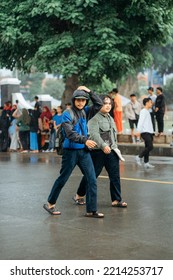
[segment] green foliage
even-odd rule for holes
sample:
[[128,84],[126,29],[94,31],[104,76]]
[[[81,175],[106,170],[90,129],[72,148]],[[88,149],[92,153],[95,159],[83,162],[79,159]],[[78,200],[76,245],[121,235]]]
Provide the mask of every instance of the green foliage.
[[113,83],[110,81],[111,80],[107,78],[105,74],[102,78],[101,82],[102,83],[95,88],[95,89],[97,93],[104,94],[108,94],[112,89],[116,87],[115,83]]
[[165,46],[155,46],[152,50],[153,58],[153,62],[155,69],[157,69],[162,75],[164,74],[168,74],[173,72],[173,50],[172,52],[173,46],[173,34],[172,37],[167,43]]
[[166,43],[171,33],[171,26],[173,18],[173,4],[172,0],[109,0],[52,0],[48,1],[44,0],[29,0],[25,1],[13,0],[6,1],[1,0],[0,7],[0,61],[2,66],[11,69],[15,66],[19,69],[29,72],[33,64],[41,72],[61,73],[66,78],[74,74],[78,75],[81,83],[100,85],[104,73],[110,81],[115,81],[126,75],[134,73],[137,67],[145,67],[151,63],[151,55],[149,51],[153,45]]
[[167,80],[166,86],[164,86],[163,91],[164,89],[164,93],[166,100],[166,104],[168,105],[173,104],[173,78],[171,78]]

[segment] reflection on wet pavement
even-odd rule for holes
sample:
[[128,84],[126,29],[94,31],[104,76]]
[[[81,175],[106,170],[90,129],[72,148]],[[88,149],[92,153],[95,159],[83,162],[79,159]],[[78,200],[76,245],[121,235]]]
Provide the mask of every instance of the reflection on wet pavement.
[[72,198],[76,192],[82,176],[77,166],[63,189],[57,202],[57,206],[63,215],[55,217],[50,216],[43,208],[43,203],[45,203],[52,186],[59,173],[62,159],[53,153],[49,154],[39,153],[41,154],[0,153],[0,195],[1,199],[0,208],[0,259],[28,259],[32,260],[43,259],[75,259],[96,259],[100,260],[109,259],[140,259],[161,259],[169,260],[173,259],[173,244],[172,240],[173,224],[172,220],[173,214],[173,177],[172,173],[173,167],[173,158],[151,157],[151,163],[155,165],[155,169],[149,170],[136,166],[133,156],[125,156],[126,161],[120,164],[122,192],[123,198],[128,204],[127,209],[112,208],[109,190],[109,182],[105,168],[98,179],[98,210],[105,214],[105,218],[101,220],[84,218],[85,206],[76,206]]

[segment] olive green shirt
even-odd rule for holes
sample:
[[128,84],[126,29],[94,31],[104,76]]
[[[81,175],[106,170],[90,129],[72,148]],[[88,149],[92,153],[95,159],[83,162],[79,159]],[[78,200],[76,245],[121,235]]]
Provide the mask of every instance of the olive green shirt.
[[[97,147],[94,149],[99,149],[103,150],[106,146],[110,146],[111,149],[116,149],[117,147],[117,140],[116,129],[114,121],[112,117],[108,114],[104,114],[100,112],[98,112],[93,118],[89,120],[88,125],[89,138],[97,143]],[[108,143],[107,141],[103,140],[103,135],[107,133],[106,132],[110,134],[109,137],[110,138],[112,143]]]

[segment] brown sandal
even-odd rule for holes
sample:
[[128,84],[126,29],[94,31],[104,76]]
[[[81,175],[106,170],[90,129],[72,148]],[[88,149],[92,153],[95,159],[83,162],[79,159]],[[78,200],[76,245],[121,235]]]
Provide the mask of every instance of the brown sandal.
[[77,200],[75,196],[71,198],[75,201],[76,206],[77,205],[85,205],[85,203],[84,198],[78,198]]
[[43,207],[49,214],[54,215],[61,215],[61,212],[58,211],[55,207],[56,206],[54,206],[50,208],[49,209],[48,204],[44,204]]
[[96,218],[104,218],[104,214],[102,213],[94,212],[90,212],[92,213],[87,213],[86,212],[85,217]]

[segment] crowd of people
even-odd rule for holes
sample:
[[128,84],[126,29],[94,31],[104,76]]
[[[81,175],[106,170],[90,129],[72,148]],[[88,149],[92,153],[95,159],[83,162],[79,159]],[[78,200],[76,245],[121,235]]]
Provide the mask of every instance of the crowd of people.
[[[44,209],[52,215],[61,215],[60,211],[56,209],[56,203],[61,191],[71,174],[76,165],[80,168],[83,177],[73,198],[76,204],[82,205],[86,204],[86,217],[99,218],[103,218],[104,214],[97,211],[97,179],[104,166],[108,174],[110,183],[110,187],[111,207],[127,208],[127,203],[122,199],[120,178],[119,161],[124,159],[117,145],[117,134],[123,133],[122,118],[122,101],[117,88],[115,88],[109,93],[103,96],[99,96],[83,85],[73,92],[71,103],[66,105],[72,109],[75,119],[75,123],[69,109],[63,112],[61,105],[51,110],[46,106],[41,107],[38,97],[36,95],[34,109],[29,109],[23,108],[21,111],[16,104],[12,105],[7,101],[1,109],[0,120],[0,151],[19,151],[23,153],[31,152],[36,153],[40,151],[49,152],[53,152],[55,149],[56,131],[61,124],[64,134],[63,151],[60,174],[54,183],[48,197],[47,202],[43,205]],[[141,137],[144,141],[145,147],[135,159],[137,163],[140,167],[144,158],[144,168],[153,168],[149,161],[149,154],[153,147],[153,136],[155,132],[155,121],[157,122],[158,132],[158,136],[163,135],[164,125],[165,101],[162,88],[158,87],[156,90],[157,97],[154,93],[154,88],[148,87],[148,97],[143,99],[142,104],[137,99],[135,94],[130,94],[130,101],[125,108],[125,113],[129,122],[133,142],[139,142]],[[49,135],[48,145],[46,146],[46,136]],[[90,100],[92,104],[88,105]]]
[[0,151],[4,152],[8,151],[13,152],[28,153],[29,151],[33,153],[37,153],[40,151],[51,152],[55,151],[55,147],[56,131],[58,127],[61,123],[62,115],[62,107],[60,106],[51,110],[46,106],[41,107],[40,103],[37,96],[35,96],[35,102],[34,109],[28,109],[24,108],[22,109],[18,108],[18,104],[14,104],[12,105],[10,101],[5,102],[4,106],[1,107],[0,118]]
[[[48,152],[55,152],[55,145],[56,131],[61,122],[63,111],[61,105],[51,110],[46,106],[41,107],[40,103],[37,96],[35,96],[35,104],[34,109],[30,109],[28,110],[24,108],[20,110],[17,103],[12,105],[10,101],[7,101],[1,109],[0,114],[0,151],[19,151],[22,153],[26,153],[30,151],[37,154],[39,151]],[[118,88],[113,88],[108,94],[112,100],[112,107],[109,113],[114,120],[116,127],[117,134],[123,134],[123,110],[126,118],[128,120],[131,134],[132,143],[140,143],[141,139],[140,135],[137,132],[137,127],[140,113],[144,106],[142,102],[138,100],[136,94],[130,94],[130,101],[123,109],[122,100],[118,90]],[[152,106],[149,110],[153,127],[153,134],[158,136],[163,135],[164,131],[165,98],[161,87],[156,87],[156,94],[153,87],[148,87],[148,96],[152,101]],[[67,103],[67,109],[71,104],[72,103]],[[157,126],[157,132],[155,131]]]
[[[163,89],[161,87],[157,87],[156,90],[156,95],[154,92],[154,87],[150,87],[147,89],[148,93],[146,97],[149,97],[152,101],[152,106],[149,110],[152,122],[154,134],[157,136],[163,135],[164,131],[164,122],[165,106],[166,108],[165,102],[165,98],[163,93]],[[130,131],[131,131],[132,143],[139,143],[140,141],[140,137],[137,133],[136,135],[135,129],[137,128],[139,117],[141,111],[144,107],[143,102],[140,101],[142,100],[137,100],[137,96],[134,93],[130,95],[130,102],[126,105],[124,110],[125,114],[126,117],[129,123]],[[111,110],[110,114],[113,118],[115,122],[117,131],[118,134],[122,134],[123,130],[123,110],[121,98],[117,88],[114,88],[109,94],[111,97],[113,101],[113,106]],[[156,127],[157,129],[159,131],[156,131]],[[156,126],[157,123],[157,128]]]

